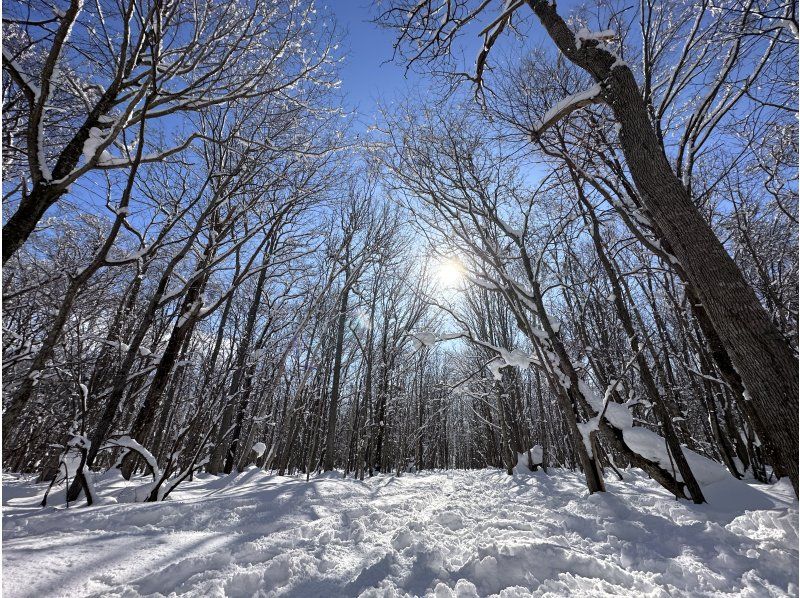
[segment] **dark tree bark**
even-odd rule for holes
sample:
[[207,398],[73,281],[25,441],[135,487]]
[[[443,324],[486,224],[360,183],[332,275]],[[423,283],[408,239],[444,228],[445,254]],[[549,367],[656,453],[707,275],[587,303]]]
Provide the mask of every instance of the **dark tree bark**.
[[236,407],[239,402],[239,395],[245,375],[250,348],[267,273],[266,267],[261,269],[256,284],[256,288],[246,316],[245,327],[238,349],[230,388],[226,398],[221,427],[208,468],[210,472],[217,473],[222,469],[224,464],[225,473],[231,473],[238,446],[242,427],[242,421],[244,406],[240,407],[240,415],[237,419],[236,429],[229,439],[226,435],[232,423]]
[[613,302],[619,319],[627,336],[631,351],[634,353],[641,379],[659,422],[670,452],[694,503],[699,504],[705,502],[701,489],[686,459],[674,427],[671,415],[665,405],[644,355],[630,314],[623,298],[624,296],[616,268],[607,254],[601,236],[597,217],[591,204],[582,193],[579,183],[573,172],[580,202],[586,214],[595,250],[611,286],[614,298]]
[[349,268],[346,268],[344,273],[345,279],[345,285],[341,293],[336,332],[336,341],[334,355],[331,395],[329,405],[325,444],[324,471],[331,471],[334,466],[334,446],[337,421],[341,382],[342,357],[345,328],[350,287],[349,274]]
[[[171,374],[180,354],[180,350],[187,338],[191,336],[198,317],[198,313],[201,306],[200,298],[207,278],[202,272],[190,285],[181,307],[179,320],[174,326],[166,347],[160,360],[144,401],[137,414],[130,431],[130,436],[144,445],[148,442],[155,420],[155,416]],[[129,453],[122,465],[121,470],[124,477],[129,480],[136,462],[135,454]]]
[[555,5],[546,0],[529,0],[529,4],[562,54],[601,84],[603,97],[621,126],[620,138],[623,152],[635,184],[649,213],[671,245],[671,249],[699,296],[700,301],[742,381],[747,392],[746,400],[752,401],[763,424],[764,439],[774,447],[791,480],[796,493],[798,489],[798,366],[791,349],[760,303],[755,294],[722,244],[694,205],[688,192],[671,168],[662,145],[649,118],[647,107],[631,70],[612,53],[599,46],[597,40],[585,40],[578,46],[575,35],[557,12]]

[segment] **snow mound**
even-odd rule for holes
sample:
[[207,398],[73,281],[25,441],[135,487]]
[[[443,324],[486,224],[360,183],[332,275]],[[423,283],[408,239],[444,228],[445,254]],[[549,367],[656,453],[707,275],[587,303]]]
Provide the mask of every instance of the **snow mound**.
[[530,450],[522,453],[517,453],[517,460],[513,472],[517,474],[529,475],[533,473],[529,465],[529,452],[530,456],[531,464],[541,466],[543,462],[543,448],[539,445],[534,445]]
[[[106,504],[96,508],[52,506],[42,510],[37,505],[45,488],[30,478],[3,474],[3,595],[7,597],[80,596],[411,596],[473,598],[477,596],[721,595],[796,596],[798,589],[798,504],[788,484],[752,485],[728,477],[705,486],[711,504],[698,505],[676,500],[640,471],[624,470],[625,482],[608,477],[609,492],[587,495],[581,474],[559,470],[515,477],[496,470],[429,472],[401,476],[379,475],[361,482],[336,475],[314,477],[276,477],[254,467],[230,476],[201,476],[178,487],[172,500],[150,504]],[[96,479],[97,490],[104,497],[142,484],[146,478],[131,483],[113,474]]]
[[[643,427],[631,427],[623,430],[623,436],[626,444],[633,450],[647,459],[656,462],[664,469],[671,472],[675,470],[675,475],[678,480],[683,480],[669,454],[664,438]],[[698,483],[702,486],[713,484],[731,477],[729,472],[720,464],[705,457],[683,446],[685,457]]]

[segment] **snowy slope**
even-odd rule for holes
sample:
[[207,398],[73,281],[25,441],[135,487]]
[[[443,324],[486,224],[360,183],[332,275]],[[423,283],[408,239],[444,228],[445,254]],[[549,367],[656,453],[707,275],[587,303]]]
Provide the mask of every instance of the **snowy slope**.
[[3,511],[3,593],[4,597],[184,595],[195,596],[382,596],[433,595],[442,597],[560,595],[722,595],[769,596],[798,595],[797,505],[787,483],[762,488],[729,479],[703,489],[714,504],[698,506],[677,502],[639,472],[628,471],[624,482],[608,479],[610,492],[588,496],[579,475],[562,471],[510,477],[498,471],[459,471],[376,477],[363,483],[330,475],[314,479],[270,477],[253,468],[241,474],[220,478],[208,477],[185,485],[171,502],[156,504],[124,504],[127,483],[115,478],[99,483],[100,493],[119,495],[120,502],[91,508],[36,508],[44,488],[12,476],[4,477]]

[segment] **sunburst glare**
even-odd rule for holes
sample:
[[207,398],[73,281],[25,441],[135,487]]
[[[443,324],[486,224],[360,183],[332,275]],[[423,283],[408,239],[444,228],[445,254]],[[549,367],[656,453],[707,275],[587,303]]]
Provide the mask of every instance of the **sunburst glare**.
[[461,286],[465,278],[464,266],[456,259],[451,258],[442,261],[437,264],[436,271],[436,275],[437,283],[440,288],[452,288]]

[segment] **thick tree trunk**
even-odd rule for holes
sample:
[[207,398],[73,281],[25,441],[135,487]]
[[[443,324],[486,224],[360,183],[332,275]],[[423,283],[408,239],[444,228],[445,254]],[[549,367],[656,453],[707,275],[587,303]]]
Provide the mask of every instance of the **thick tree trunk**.
[[612,53],[600,47],[595,40],[586,40],[578,47],[576,37],[556,11],[555,5],[546,0],[530,0],[530,5],[560,51],[571,61],[591,74],[602,86],[602,95],[621,127],[620,138],[623,152],[635,184],[650,215],[670,243],[673,254],[684,269],[747,391],[746,399],[753,402],[763,423],[764,440],[775,447],[781,465],[785,466],[796,492],[798,488],[798,365],[792,351],[730,256],[692,202],[688,192],[672,170],[649,117],[646,105],[631,70]]
[[7,262],[26,241],[48,209],[67,191],[59,185],[54,186],[43,181],[36,184],[28,195],[21,201],[17,210],[2,227],[2,262],[4,266]]

